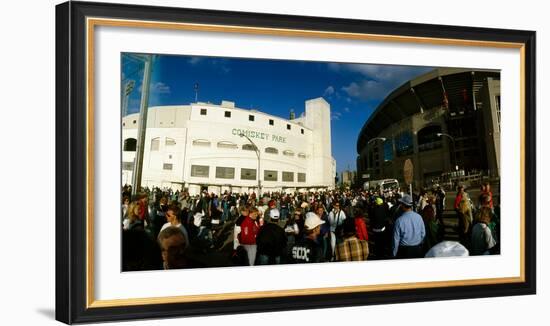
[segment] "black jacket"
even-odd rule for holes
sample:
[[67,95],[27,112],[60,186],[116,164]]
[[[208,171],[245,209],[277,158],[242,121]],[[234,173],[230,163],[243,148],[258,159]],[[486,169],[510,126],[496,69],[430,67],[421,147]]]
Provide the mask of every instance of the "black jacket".
[[281,256],[286,253],[287,237],[283,229],[278,225],[274,223],[267,223],[260,228],[256,237],[257,253],[269,256]]
[[371,212],[371,216],[369,217],[371,226],[374,229],[382,229],[386,224],[387,219],[388,215],[388,210],[386,204],[378,205],[375,204],[372,208]]

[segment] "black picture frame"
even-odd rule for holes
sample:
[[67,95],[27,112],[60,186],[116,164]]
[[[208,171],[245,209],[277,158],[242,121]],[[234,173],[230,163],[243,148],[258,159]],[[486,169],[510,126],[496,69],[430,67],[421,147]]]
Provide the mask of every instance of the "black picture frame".
[[[357,20],[205,10],[82,2],[71,1],[56,6],[56,319],[67,324],[119,320],[257,312],[411,302],[535,294],[536,286],[536,119],[535,31],[528,31]],[[500,284],[490,284],[345,293],[334,293],[263,298],[173,303],[162,303],[101,307],[89,307],[90,295],[87,291],[87,231],[86,218],[90,204],[86,194],[88,175],[87,123],[86,80],[86,17],[107,17],[117,19],[190,23],[333,32],[454,40],[465,40],[485,42],[508,42],[521,44],[524,52],[524,108],[525,112],[524,139],[524,197],[523,213],[525,217],[524,232],[524,276],[522,281]]]

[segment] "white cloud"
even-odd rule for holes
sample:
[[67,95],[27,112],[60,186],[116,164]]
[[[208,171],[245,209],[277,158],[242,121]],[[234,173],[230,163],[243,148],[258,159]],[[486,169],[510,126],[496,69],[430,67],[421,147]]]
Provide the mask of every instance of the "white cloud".
[[362,100],[367,100],[382,99],[390,92],[392,88],[390,84],[380,82],[372,80],[365,80],[358,82],[353,82],[347,86],[342,87],[342,90],[346,93],[351,97],[356,98]]
[[[407,81],[419,75],[429,71],[433,68],[425,67],[416,67],[393,65],[350,64],[329,63],[327,66],[330,71],[341,73],[347,72],[348,73],[357,74],[358,79],[341,88],[348,96],[362,100],[378,100],[383,98],[395,89]],[[350,97],[345,100],[351,102]]]
[[331,116],[331,120],[340,120],[340,119],[342,115],[342,113],[337,111],[333,111]]
[[157,82],[151,85],[151,91],[158,94],[170,94],[171,92],[170,86],[169,86],[162,82]]
[[203,59],[204,58],[198,57],[192,57],[187,61],[192,65],[194,65],[200,63]]
[[345,111],[343,112],[349,113],[350,111],[349,107],[345,107],[343,110]]
[[323,97],[324,96],[325,96],[329,97],[335,93],[335,90],[333,86],[329,86],[325,89]]

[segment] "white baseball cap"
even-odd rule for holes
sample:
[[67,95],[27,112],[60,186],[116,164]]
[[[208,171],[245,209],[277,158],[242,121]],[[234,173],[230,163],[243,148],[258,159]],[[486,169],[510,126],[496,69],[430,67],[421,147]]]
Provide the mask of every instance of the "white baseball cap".
[[278,209],[276,208],[274,208],[270,210],[269,213],[271,219],[279,219],[280,214]]
[[309,213],[306,213],[305,223],[304,224],[307,230],[312,230],[318,226],[324,224],[325,222],[318,217],[318,215],[312,212],[307,212]]

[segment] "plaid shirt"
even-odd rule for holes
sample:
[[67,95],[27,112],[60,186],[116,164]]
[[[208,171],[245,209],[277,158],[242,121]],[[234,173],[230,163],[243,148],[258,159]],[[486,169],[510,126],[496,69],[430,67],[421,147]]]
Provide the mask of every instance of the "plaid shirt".
[[368,245],[367,241],[360,240],[355,236],[343,239],[345,240],[337,246],[335,251],[336,257],[336,261],[358,261],[367,260],[369,253]]

